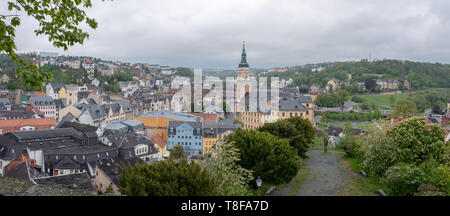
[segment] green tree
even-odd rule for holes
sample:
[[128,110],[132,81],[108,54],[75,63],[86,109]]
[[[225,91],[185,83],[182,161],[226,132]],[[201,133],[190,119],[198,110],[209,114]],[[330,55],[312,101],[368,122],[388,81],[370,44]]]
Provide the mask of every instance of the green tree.
[[[67,50],[69,46],[77,44],[83,44],[84,40],[89,37],[88,33],[84,31],[78,26],[85,22],[89,27],[95,29],[98,23],[93,19],[89,18],[84,10],[91,7],[91,0],[17,0],[8,2],[8,9],[10,12],[17,11],[23,11],[39,23],[39,29],[35,30],[36,35],[46,35],[53,46]],[[16,71],[17,75],[21,76],[27,85],[42,90],[44,84],[48,82],[53,78],[51,73],[47,73],[43,71],[35,65],[30,62],[25,60],[17,55],[15,42],[16,30],[21,24],[21,20],[20,16],[11,14],[0,14],[0,52],[6,52],[11,58],[15,62],[21,65]]]
[[263,126],[259,128],[259,131],[271,133],[273,135],[283,139],[289,139],[289,144],[296,149],[298,155],[302,158],[307,158],[306,153],[312,144],[313,144],[316,132],[315,128],[312,125],[309,120],[307,120],[301,117],[290,117],[292,118],[282,120],[272,123],[267,123]]
[[262,132],[254,130],[251,131],[238,129],[235,133],[228,137],[228,142],[233,142],[235,147],[239,149],[241,159],[238,164],[242,167],[253,171],[253,176],[255,177],[260,176],[263,180],[269,184],[276,184],[276,185],[290,181],[298,173],[300,159],[296,153],[295,149],[289,145],[289,139],[281,139],[266,132]]
[[339,106],[340,106],[342,111],[343,111],[345,101],[347,101],[347,100],[350,95],[350,93],[348,91],[344,90],[340,90],[337,96],[338,96]]
[[328,119],[327,115],[323,115],[321,119],[321,122],[324,123],[328,123]]
[[402,100],[397,103],[394,109],[393,117],[397,118],[402,117],[407,117],[415,114],[419,112],[415,109],[415,107],[410,101]]
[[395,125],[387,131],[387,134],[398,147],[397,152],[397,157],[399,158],[399,162],[412,163],[418,165],[428,160],[433,159],[440,163],[444,162],[444,158],[445,142],[444,138],[445,132],[440,126],[435,124],[427,125],[426,124],[423,118],[412,118],[414,119],[405,120]]
[[194,74],[191,70],[191,69],[183,67],[177,67],[176,70],[175,75],[186,77],[194,78]]
[[208,158],[206,162],[206,165],[215,179],[215,181],[217,184],[218,192],[220,196],[238,196],[251,195],[248,189],[248,183],[253,180],[252,171],[245,169],[237,163],[240,161],[239,150],[235,147],[233,143],[229,142],[218,142],[215,149],[212,152],[212,157]]
[[154,163],[149,165],[141,164],[137,164],[133,167],[129,166],[124,168],[119,178],[119,181],[121,194],[132,196],[211,196],[218,195],[217,187],[213,176],[205,169],[195,162],[188,163],[187,159],[177,162],[170,160],[160,162]]
[[181,145],[176,145],[170,152],[170,158],[175,160],[179,160],[186,159],[186,155],[184,149]]

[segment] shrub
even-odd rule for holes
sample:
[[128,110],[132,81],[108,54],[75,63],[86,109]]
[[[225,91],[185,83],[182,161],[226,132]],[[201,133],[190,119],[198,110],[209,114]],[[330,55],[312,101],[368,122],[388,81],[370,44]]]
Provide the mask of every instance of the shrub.
[[413,195],[418,196],[442,196],[444,195],[439,188],[436,187],[430,184],[423,184],[418,188],[418,192]]
[[426,125],[423,118],[416,118],[403,121],[395,125],[387,131],[387,135],[395,142],[398,147],[397,150],[397,154],[399,158],[399,161],[407,163],[413,163],[418,165],[433,158],[439,163],[444,162],[444,130],[439,126],[434,124]]
[[362,167],[370,174],[375,175],[382,175],[388,168],[396,163],[396,147],[394,142],[382,132],[380,131],[367,136],[362,139],[363,145],[362,143],[361,150],[363,153]]
[[381,183],[386,185],[391,191],[392,195],[407,196],[414,195],[412,194],[416,193],[418,188],[424,181],[425,174],[416,166],[412,164],[406,164],[402,163],[391,167],[386,171],[385,176],[381,181]]
[[427,162],[422,164],[421,164],[420,168],[422,169],[425,174],[425,183],[435,186],[438,188],[447,195],[449,195],[450,193],[450,168],[448,165],[442,164],[438,164],[435,160],[431,160]]
[[246,169],[253,171],[254,177],[260,176],[266,183],[276,185],[289,182],[298,173],[300,159],[295,148],[289,145],[289,140],[278,137],[266,132],[262,132],[255,130],[244,130],[238,129],[236,132],[228,137],[227,141],[233,142],[233,146],[239,149],[240,154],[239,155],[241,160],[236,163]]
[[339,143],[338,148],[342,148],[342,146],[344,146],[345,156],[348,157],[356,158],[360,160],[362,159],[363,153],[361,150],[361,147],[362,143],[360,139],[356,139],[352,137],[346,137]]
[[364,99],[361,97],[356,95],[352,97],[351,100],[353,102],[358,103],[362,103]]

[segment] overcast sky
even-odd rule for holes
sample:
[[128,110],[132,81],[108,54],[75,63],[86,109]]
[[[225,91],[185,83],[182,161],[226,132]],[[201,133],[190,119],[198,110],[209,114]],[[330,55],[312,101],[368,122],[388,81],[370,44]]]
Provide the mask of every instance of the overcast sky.
[[[64,54],[99,57],[103,59],[161,64],[161,65],[234,69],[238,66],[243,40],[247,45],[247,59],[251,67],[256,68],[347,60],[356,60],[369,57],[370,52],[374,59],[388,58],[430,62],[450,63],[450,1],[446,0],[421,1],[417,0],[279,0],[118,0],[111,2],[93,1],[94,7],[87,10],[89,16],[96,19],[99,24],[97,30],[88,30],[90,37],[84,44],[72,47]],[[16,40],[19,51],[55,51],[63,54],[63,50],[54,48],[45,36],[36,37],[33,31],[39,26],[32,19],[22,15],[22,24],[18,30]]]

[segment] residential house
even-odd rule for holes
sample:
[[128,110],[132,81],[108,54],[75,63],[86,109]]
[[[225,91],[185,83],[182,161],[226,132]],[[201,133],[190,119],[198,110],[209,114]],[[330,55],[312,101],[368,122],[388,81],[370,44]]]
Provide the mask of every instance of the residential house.
[[55,119],[59,120],[60,116],[59,117],[60,109],[61,111],[64,107],[65,109],[66,103],[66,99],[64,98],[60,99],[58,99],[54,100],[55,105],[56,109],[56,117]]
[[67,115],[70,113],[73,117],[77,118],[81,115],[84,110],[83,111],[83,106],[79,105],[69,105],[59,110],[58,115],[58,119],[56,120],[60,121]]
[[125,120],[125,113],[122,107],[117,103],[113,103],[115,104],[108,104],[102,105],[102,106],[105,111],[105,124],[108,125],[114,121],[120,121]]
[[104,127],[106,124],[106,116],[108,115],[109,118],[109,109],[107,114],[105,111],[105,109],[103,106],[95,105],[86,105],[88,106],[83,106],[83,110],[79,117],[78,118],[80,123],[91,125],[97,127]]
[[169,121],[179,121],[186,122],[184,121],[196,122],[200,122],[202,118],[185,113],[178,113],[171,111],[157,111],[135,117],[134,119],[144,123],[144,128],[145,126],[144,132],[145,136],[150,137],[154,135],[158,134],[162,137],[165,142],[167,141],[167,129]]
[[338,80],[334,78],[330,80],[329,80],[326,85],[326,88],[328,92],[334,92],[339,91],[340,87],[340,85],[339,80]]
[[0,110],[11,110],[11,107],[12,105],[9,99],[7,98],[0,98]]
[[66,87],[64,84],[58,83],[50,83],[46,85],[46,95],[54,99],[66,98]]
[[67,85],[66,88],[67,93],[67,97],[66,101],[67,105],[77,104],[78,102],[78,92],[80,91],[80,87],[72,85]]
[[209,121],[207,120],[203,122],[203,156],[207,155],[211,153],[213,148],[215,148],[215,146],[218,140],[218,130],[217,123],[215,122]]
[[132,158],[127,160],[121,161],[116,161],[108,159],[102,160],[91,164],[95,167],[95,176],[93,176],[95,187],[99,194],[104,194],[107,192],[108,188],[111,188],[111,191],[108,191],[113,195],[121,195],[120,190],[119,178],[121,173],[123,169],[123,165],[132,167],[139,163],[142,164],[145,162],[138,158]]
[[[30,104],[35,107],[44,114],[45,118],[52,118],[56,119],[57,116],[56,111],[56,107],[55,102],[51,97],[47,96],[32,96],[31,99]],[[59,98],[60,97],[56,98],[59,99]]]
[[58,123],[55,119],[51,118],[32,118],[30,119],[10,119],[0,120],[0,134],[4,134],[9,132],[22,131],[46,130],[48,130],[53,129]]
[[202,155],[203,151],[203,126],[202,122],[189,122],[169,121],[167,129],[167,147],[169,151],[173,149],[177,144],[183,147],[185,152],[189,156],[198,156]]

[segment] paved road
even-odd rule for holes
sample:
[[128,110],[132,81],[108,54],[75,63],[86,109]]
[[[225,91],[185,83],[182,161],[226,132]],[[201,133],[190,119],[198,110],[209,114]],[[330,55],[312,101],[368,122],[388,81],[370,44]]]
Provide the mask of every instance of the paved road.
[[312,150],[308,152],[309,159],[304,162],[305,166],[300,172],[308,170],[308,174],[299,187],[295,182],[296,177],[288,184],[278,191],[274,191],[272,195],[279,196],[287,195],[308,196],[334,196],[345,189],[347,184],[351,182],[352,176],[358,176],[357,173],[345,171],[338,160],[342,157],[342,154],[334,151],[330,151],[326,153],[321,150]]

